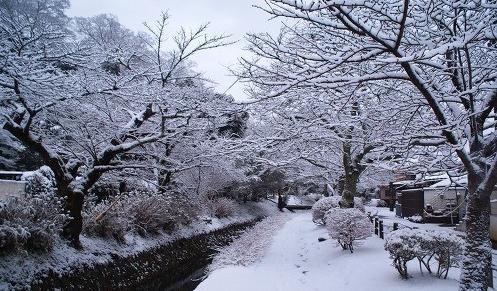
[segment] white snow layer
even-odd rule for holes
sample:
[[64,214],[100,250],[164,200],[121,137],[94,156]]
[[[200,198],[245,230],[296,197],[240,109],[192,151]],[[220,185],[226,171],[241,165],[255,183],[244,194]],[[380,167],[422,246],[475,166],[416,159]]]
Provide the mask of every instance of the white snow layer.
[[230,266],[216,270],[204,281],[197,287],[196,291],[274,291],[365,290],[395,291],[400,290],[457,290],[458,269],[449,272],[449,279],[445,280],[426,274],[420,274],[418,265],[413,260],[409,266],[409,271],[412,276],[409,280],[402,280],[392,265],[387,252],[384,249],[384,241],[375,236],[368,239],[351,254],[336,246],[335,242],[329,239],[323,242],[318,242],[318,237],[329,237],[325,228],[317,226],[312,222],[310,212],[305,212],[296,216],[285,224],[283,228],[276,234],[268,251],[261,261],[249,266]]

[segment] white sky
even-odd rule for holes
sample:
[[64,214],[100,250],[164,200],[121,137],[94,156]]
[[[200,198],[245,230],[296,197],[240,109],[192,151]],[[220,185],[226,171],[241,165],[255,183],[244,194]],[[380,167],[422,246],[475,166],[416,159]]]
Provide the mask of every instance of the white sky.
[[[228,47],[224,47],[202,52],[193,59],[197,64],[196,71],[202,72],[208,78],[217,83],[215,86],[218,92],[224,92],[236,79],[229,75],[228,67],[232,68],[237,65],[237,59],[243,55],[249,55],[242,50],[246,45],[243,38],[247,32],[269,32],[273,34],[279,32],[280,20],[269,20],[269,14],[251,6],[255,4],[265,5],[263,0],[71,0],[71,7],[67,13],[71,16],[91,16],[103,13],[115,14],[121,23],[130,29],[137,31],[144,31],[143,22],[152,22],[159,18],[161,10],[168,11],[170,16],[169,21],[170,33],[177,31],[181,26],[194,29],[200,25],[209,22],[210,26],[209,31],[213,34],[232,34],[231,40],[239,42]],[[243,91],[242,85],[237,84],[226,93],[232,94],[237,100],[243,100],[247,98]]]

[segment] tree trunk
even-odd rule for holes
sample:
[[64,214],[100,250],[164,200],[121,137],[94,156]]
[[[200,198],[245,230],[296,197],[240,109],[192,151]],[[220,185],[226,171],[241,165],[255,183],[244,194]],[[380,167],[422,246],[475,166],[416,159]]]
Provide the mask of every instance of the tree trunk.
[[357,186],[359,178],[359,174],[357,170],[353,168],[351,168],[349,173],[346,173],[345,177],[344,178],[344,185],[342,193],[342,205],[340,205],[344,208],[349,208],[353,207],[353,201],[354,197],[357,192]]
[[158,180],[159,188],[159,192],[163,193],[166,189],[168,185],[169,186],[172,180],[172,171],[162,170],[163,169],[159,170]]
[[84,200],[84,195],[83,191],[71,189],[70,187],[62,187],[59,191],[61,196],[66,196],[66,203],[65,207],[67,212],[70,216],[69,222],[64,226],[62,234],[64,238],[68,239],[72,246],[78,249],[82,247],[79,237],[82,230],[83,221],[82,216],[82,212]]
[[342,199],[341,200],[341,208],[353,208],[353,199],[357,191],[357,185],[359,177],[359,170],[353,165],[352,156],[352,152],[350,143],[344,142],[342,146],[343,150],[342,162],[344,170],[343,181],[343,189],[341,192]]
[[482,177],[474,174],[468,174],[468,193],[466,211],[466,242],[460,280],[459,290],[486,290],[491,284],[492,276],[492,271],[491,264],[492,260],[491,251],[491,245],[489,236],[490,216],[490,195],[485,199],[480,199],[480,192],[478,188],[483,179]]

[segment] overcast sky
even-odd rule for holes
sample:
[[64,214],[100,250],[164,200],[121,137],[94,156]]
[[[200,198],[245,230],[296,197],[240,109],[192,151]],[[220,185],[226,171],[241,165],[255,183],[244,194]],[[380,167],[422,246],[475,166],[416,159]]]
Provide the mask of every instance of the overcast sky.
[[[248,55],[242,50],[245,46],[244,35],[249,32],[269,32],[273,34],[278,32],[280,25],[280,20],[269,20],[269,15],[259,9],[251,6],[255,4],[264,5],[264,0],[71,0],[71,7],[68,14],[72,16],[92,16],[97,14],[106,13],[114,14],[124,26],[136,31],[144,31],[143,22],[151,22],[159,18],[161,10],[168,11],[170,16],[169,23],[171,32],[176,31],[181,26],[188,28],[194,28],[209,21],[210,25],[209,31],[215,34],[232,34],[232,41],[240,41],[228,47],[219,48],[203,52],[193,59],[197,64],[196,70],[202,72],[208,78],[216,82],[215,86],[218,92],[224,92],[236,79],[229,75],[228,67],[236,66],[238,58],[243,54]],[[227,92],[239,100],[246,99],[241,86],[237,84]]]

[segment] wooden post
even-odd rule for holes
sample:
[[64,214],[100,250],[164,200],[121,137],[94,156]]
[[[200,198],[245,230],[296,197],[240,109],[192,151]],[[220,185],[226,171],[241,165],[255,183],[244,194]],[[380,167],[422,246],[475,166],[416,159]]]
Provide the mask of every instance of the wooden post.
[[382,240],[384,238],[383,227],[383,220],[379,220],[379,235]]
[[394,232],[396,230],[398,230],[398,224],[399,223],[395,222],[393,224],[393,228]]
[[378,217],[375,217],[374,219],[374,223],[375,235],[376,235],[380,234],[378,232]]

